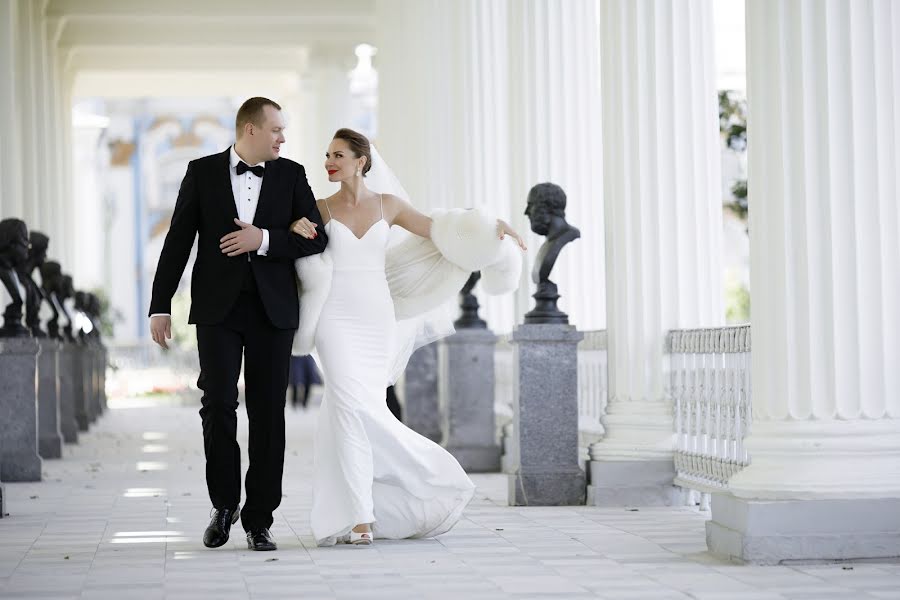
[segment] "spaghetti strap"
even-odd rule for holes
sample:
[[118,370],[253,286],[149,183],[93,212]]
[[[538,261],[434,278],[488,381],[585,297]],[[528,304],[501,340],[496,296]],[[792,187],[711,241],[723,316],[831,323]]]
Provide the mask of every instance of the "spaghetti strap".
[[380,194],[381,215],[381,219],[383,220],[384,219],[383,204],[383,194],[384,193]]
[[325,205],[329,215],[329,220],[333,219],[332,212],[331,214],[330,208],[327,202],[327,198],[326,197],[323,201]]

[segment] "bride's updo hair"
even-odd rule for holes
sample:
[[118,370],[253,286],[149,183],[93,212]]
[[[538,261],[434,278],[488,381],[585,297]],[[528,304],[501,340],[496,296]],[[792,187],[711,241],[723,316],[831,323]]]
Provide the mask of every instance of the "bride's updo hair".
[[334,135],[333,139],[340,139],[346,141],[357,159],[362,156],[366,156],[366,162],[362,169],[363,177],[371,169],[372,163],[371,148],[369,140],[363,135],[355,131],[348,128],[340,128]]

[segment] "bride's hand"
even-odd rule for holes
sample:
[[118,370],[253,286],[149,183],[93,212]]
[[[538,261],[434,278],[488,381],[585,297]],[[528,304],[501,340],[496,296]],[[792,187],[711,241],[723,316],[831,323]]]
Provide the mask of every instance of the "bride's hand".
[[499,218],[497,221],[497,229],[498,237],[502,240],[507,235],[513,237],[518,245],[523,251],[527,250],[524,240],[521,237],[509,224]]
[[304,217],[292,223],[290,230],[308,239],[316,238],[318,234],[316,230],[317,224]]

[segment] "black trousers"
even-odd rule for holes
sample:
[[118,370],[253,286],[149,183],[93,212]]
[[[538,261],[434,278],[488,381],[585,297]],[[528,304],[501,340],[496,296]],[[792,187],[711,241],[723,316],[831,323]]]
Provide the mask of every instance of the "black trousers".
[[233,508],[239,506],[241,494],[240,449],[236,438],[238,397],[237,383],[244,358],[245,398],[249,427],[249,463],[245,483],[245,502],[241,510],[241,521],[245,530],[269,528],[273,521],[273,511],[279,506],[282,495],[282,479],[285,444],[285,394],[289,376],[289,364],[294,330],[276,329],[269,320],[256,290],[254,286],[242,291],[223,324],[196,326],[201,371],[197,386],[203,391],[201,411],[206,461],[206,479],[210,498],[215,508]]

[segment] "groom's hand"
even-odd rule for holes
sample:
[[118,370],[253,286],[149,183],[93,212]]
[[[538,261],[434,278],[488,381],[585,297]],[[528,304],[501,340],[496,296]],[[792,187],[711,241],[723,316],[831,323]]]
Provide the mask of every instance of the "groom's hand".
[[236,218],[233,220],[241,229],[226,235],[220,239],[220,248],[223,253],[231,257],[258,250],[262,244],[263,238],[262,230],[251,224],[245,223]]
[[157,315],[150,318],[150,328],[153,341],[165,349],[169,349],[166,340],[172,338],[171,329],[171,317],[166,315]]

